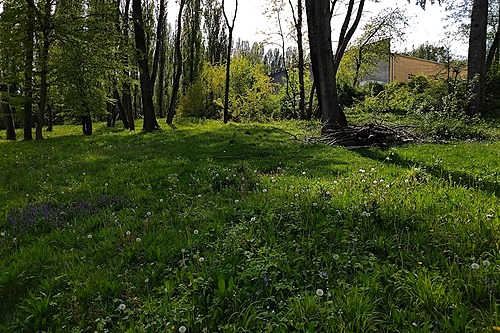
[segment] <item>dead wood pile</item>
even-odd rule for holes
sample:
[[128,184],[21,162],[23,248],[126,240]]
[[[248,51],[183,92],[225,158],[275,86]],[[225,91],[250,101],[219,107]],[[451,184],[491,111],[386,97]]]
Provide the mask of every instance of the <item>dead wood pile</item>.
[[384,147],[421,141],[419,138],[408,131],[409,126],[389,126],[378,124],[369,123],[363,125],[337,129],[329,130],[321,137],[314,141],[323,142],[331,146],[338,145],[352,149],[374,147]]

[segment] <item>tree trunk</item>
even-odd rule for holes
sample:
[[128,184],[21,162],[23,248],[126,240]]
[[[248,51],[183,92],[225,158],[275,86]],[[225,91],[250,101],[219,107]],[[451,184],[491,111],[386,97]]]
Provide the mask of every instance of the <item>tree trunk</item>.
[[156,39],[156,43],[153,60],[153,66],[151,76],[151,80],[154,91],[155,82],[156,82],[161,53],[163,48],[165,24],[166,15],[166,11],[165,0],[160,0],[160,7],[157,24]]
[[153,85],[151,79],[147,54],[147,49],[143,24],[142,7],[141,0],[133,0],[132,6],[133,10],[133,17],[135,36],[135,40],[137,51],[138,62],[140,73],[141,92],[144,118],[143,130],[146,132],[151,132],[159,128],[155,115],[153,101]]
[[227,59],[226,66],[225,89],[224,101],[223,116],[223,120],[225,124],[227,124],[229,120],[229,103],[230,81],[230,75],[231,55],[232,43],[233,31],[233,27],[228,27],[229,29],[229,38],[228,42]]
[[486,72],[487,74],[490,70],[493,64],[494,59],[498,52],[500,43],[500,4],[499,6],[499,12],[497,18],[499,21],[497,24],[497,30],[496,30],[494,38],[488,53],[486,63]]
[[236,0],[235,5],[235,9],[234,14],[231,25],[230,23],[225,10],[225,2],[226,1],[222,0],[222,6],[223,14],[225,19],[226,25],[229,31],[228,47],[227,52],[226,74],[225,87],[225,91],[224,108],[223,115],[225,125],[229,120],[229,101],[230,79],[230,68],[232,48],[233,35],[233,31],[238,9],[238,0]]
[[52,132],[53,130],[53,113],[52,108],[50,104],[48,104],[47,107],[47,119],[48,117],[47,123],[48,121],[47,128],[47,132]]
[[311,59],[315,84],[317,92],[319,107],[322,115],[323,133],[332,128],[347,127],[348,123],[344,113],[340,107],[336,85],[336,72],[332,47],[331,30],[330,0],[306,0],[306,8],[309,32]]
[[304,83],[305,69],[304,53],[303,44],[303,36],[302,31],[303,19],[302,0],[298,0],[298,12],[296,28],[297,32],[298,59],[299,98],[299,112],[304,119],[311,120],[307,116],[305,112],[305,81]]
[[13,114],[11,107],[9,104],[9,100],[8,96],[9,94],[8,90],[7,85],[0,84],[0,91],[1,97],[0,101],[1,105],[1,110],[4,115],[4,122],[6,129],[6,140],[16,140],[16,136],[14,123]]
[[488,18],[488,0],[474,0],[472,9],[468,59],[468,79],[469,85],[474,94],[473,98],[470,103],[468,111],[468,115],[472,117],[473,116],[480,112],[484,104],[485,96],[484,89],[485,91],[486,59],[487,22]]
[[[124,73],[127,78],[123,84],[123,107],[125,111],[126,116],[129,127],[130,131],[135,131],[135,122],[133,110],[132,97],[132,93],[130,83],[130,71],[125,69]],[[127,50],[129,35],[129,16],[130,0],[126,0],[124,14],[124,21],[123,34],[125,38],[126,44],[125,43]],[[130,64],[128,52],[125,52],[124,63],[126,69]]]
[[113,94],[116,101],[116,106],[118,110],[118,113],[126,129],[129,129],[130,127],[126,113],[120,98],[118,90],[115,89]]
[[33,1],[27,0],[28,7],[27,8],[27,16],[24,46],[25,50],[24,87],[24,128],[24,140],[29,141],[33,139],[32,133],[33,93],[33,72],[34,50],[34,6]]
[[175,42],[176,68],[172,89],[172,94],[166,121],[167,124],[172,124],[175,113],[175,109],[177,98],[178,93],[180,88],[180,81],[182,73],[182,60],[181,43],[182,21],[182,12],[185,4],[185,0],[181,0],[179,8],[177,23],[177,28]]

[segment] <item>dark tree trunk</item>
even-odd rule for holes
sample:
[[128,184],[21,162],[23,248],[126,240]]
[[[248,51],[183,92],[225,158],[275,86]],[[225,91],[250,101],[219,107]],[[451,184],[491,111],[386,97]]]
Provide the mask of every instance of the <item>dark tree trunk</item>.
[[[162,43],[162,47],[160,55],[159,67],[158,88],[158,113],[160,118],[164,117],[164,108],[165,86],[165,71],[166,59],[165,52],[166,54],[165,40],[163,40]],[[162,38],[165,38],[165,34],[164,37]]]
[[[128,70],[124,70],[126,78],[127,78],[123,84],[123,107],[125,111],[127,120],[129,127],[130,131],[135,131],[135,127],[134,108],[132,102],[132,94],[131,87],[129,82],[130,78],[130,73]],[[124,45],[128,46],[129,30],[129,16],[130,0],[126,0],[124,14],[124,23],[123,34],[125,38],[126,44]],[[128,52],[125,52],[124,63],[125,67],[128,67],[130,62]]]
[[16,140],[16,136],[14,122],[12,109],[9,103],[9,94],[7,86],[2,84],[0,87],[1,101],[0,99],[1,106],[1,110],[4,115],[4,122],[6,129],[6,140]]
[[52,0],[45,0],[44,13],[42,24],[42,48],[40,56],[40,67],[41,71],[40,82],[40,97],[38,113],[37,117],[36,130],[36,139],[38,140],[43,139],[43,135],[42,131],[44,123],[47,101],[47,95],[48,87],[47,83],[48,67],[48,62],[49,50],[51,43],[50,36],[51,24]]
[[82,117],[82,126],[83,134],[87,136],[93,135],[92,134],[92,122],[90,114],[84,114]]
[[224,4],[226,3],[222,0],[222,4],[223,14],[225,19],[226,25],[229,31],[228,45],[227,54],[226,73],[225,86],[225,94],[223,115],[224,119],[223,118],[225,125],[229,120],[229,102],[230,80],[230,70],[232,47],[233,35],[233,31],[238,9],[238,0],[236,0],[235,5],[235,9],[233,18],[231,23],[230,23],[226,13]]
[[331,30],[330,17],[330,0],[306,0],[307,19],[308,21],[311,58],[315,85],[317,92],[319,106],[322,116],[323,132],[333,128],[346,127],[348,124],[345,115],[340,106],[336,86],[336,72],[332,47]]
[[24,120],[23,124],[24,128],[24,140],[29,141],[33,139],[32,132],[33,100],[33,72],[34,50],[34,5],[33,1],[27,0],[28,7],[27,10],[27,16],[24,46],[25,50],[24,87]]
[[468,79],[469,85],[474,93],[474,97],[470,103],[468,111],[468,115],[472,117],[473,116],[480,112],[484,104],[485,95],[484,90],[485,90],[486,60],[487,21],[488,19],[488,0],[474,0],[472,9],[468,59]]
[[151,132],[160,128],[156,120],[153,101],[153,93],[154,91],[149,69],[148,57],[145,35],[143,24],[142,7],[141,0],[133,0],[132,4],[133,12],[133,17],[138,63],[140,71],[140,78],[143,113],[144,119],[143,130],[146,132]]
[[[493,64],[494,59],[498,52],[500,43],[500,22],[498,22],[497,25],[497,29],[491,46],[488,53],[486,63],[486,72],[488,73],[490,70]],[[500,5],[499,7],[499,11],[497,19],[500,21]]]
[[298,59],[299,91],[299,111],[303,118],[309,120],[311,118],[306,116],[305,109],[305,81],[304,83],[305,69],[304,53],[303,44],[303,35],[302,33],[303,19],[302,0],[298,0],[298,13],[296,31],[297,29],[297,37],[298,55]]
[[306,112],[305,107],[305,81],[304,83],[305,69],[304,53],[303,44],[303,34],[302,30],[303,24],[303,13],[302,0],[297,0],[297,15],[295,16],[292,0],[289,0],[290,7],[292,8],[293,15],[297,38],[298,62],[298,69],[299,91],[299,104],[298,109],[301,120],[302,119],[310,120],[311,119]]
[[177,22],[177,28],[175,42],[176,68],[172,89],[172,93],[168,112],[166,122],[168,125],[172,124],[175,113],[175,108],[177,97],[180,87],[180,81],[182,73],[182,60],[181,43],[182,21],[182,12],[185,4],[185,0],[181,0],[179,10]]
[[165,0],[160,0],[160,8],[158,18],[156,36],[156,43],[153,60],[153,66],[151,76],[151,80],[153,88],[154,89],[155,84],[157,77],[161,53],[163,48],[165,24],[166,14],[166,9]]
[[47,119],[48,117],[47,124],[47,132],[52,132],[53,130],[53,113],[52,108],[50,104],[48,104],[47,107]]
[[118,110],[118,113],[126,129],[129,129],[130,127],[126,113],[120,98],[118,90],[115,89],[113,95],[114,93],[114,98],[116,101],[116,106]]
[[232,47],[233,27],[228,27],[229,31],[229,35],[227,55],[226,69],[225,86],[224,104],[223,113],[223,120],[225,124],[228,123],[229,119],[229,103],[230,81],[230,72]]

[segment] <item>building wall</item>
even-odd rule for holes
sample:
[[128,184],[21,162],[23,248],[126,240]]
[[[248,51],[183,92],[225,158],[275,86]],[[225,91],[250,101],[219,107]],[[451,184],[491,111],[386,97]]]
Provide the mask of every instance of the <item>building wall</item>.
[[448,69],[446,65],[432,61],[422,59],[403,55],[395,55],[391,57],[390,66],[390,82],[406,82],[416,75],[422,75],[435,78],[446,78],[448,75]]

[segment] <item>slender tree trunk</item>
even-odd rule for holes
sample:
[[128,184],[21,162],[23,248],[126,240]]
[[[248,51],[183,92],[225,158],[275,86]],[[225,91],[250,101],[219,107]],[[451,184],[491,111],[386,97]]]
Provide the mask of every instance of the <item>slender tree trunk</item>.
[[27,16],[24,46],[25,50],[24,87],[24,140],[29,141],[33,139],[32,133],[33,95],[33,72],[34,50],[34,6],[33,1],[27,0],[28,7],[27,8]]
[[160,0],[160,8],[158,18],[156,36],[156,43],[153,60],[153,66],[151,76],[151,81],[154,90],[155,83],[157,78],[159,64],[162,50],[163,50],[164,35],[166,14],[166,7],[165,0]]
[[336,86],[336,70],[334,66],[334,59],[332,47],[331,30],[330,17],[330,0],[306,0],[307,20],[308,20],[311,57],[314,79],[317,92],[319,106],[322,116],[323,130],[321,131],[325,132],[332,128],[347,127],[348,124],[345,115],[340,106]]
[[1,110],[4,115],[4,122],[6,129],[6,140],[16,140],[16,136],[14,122],[12,109],[9,104],[9,100],[8,96],[9,94],[7,85],[0,84],[0,91],[1,97],[0,101],[1,105]]
[[485,96],[484,89],[485,91],[486,57],[487,23],[488,15],[488,0],[474,0],[472,9],[468,59],[468,79],[469,85],[474,93],[474,97],[470,103],[468,111],[468,115],[472,117],[473,116],[480,112],[484,104]]
[[165,75],[166,55],[165,57],[166,50],[165,45],[166,43],[165,38],[165,34],[163,37],[162,46],[160,54],[159,68],[158,87],[157,92],[158,90],[158,113],[160,118],[164,117],[164,113],[165,81]]
[[118,112],[119,115],[126,129],[130,128],[125,110],[121,101],[120,98],[118,90],[115,89],[113,94],[116,101],[116,105]]
[[52,132],[53,130],[53,113],[52,108],[50,104],[48,104],[47,107],[47,116],[48,120],[47,128],[47,132]]
[[231,59],[232,47],[233,29],[232,27],[228,27],[229,31],[229,35],[226,66],[225,86],[224,103],[223,116],[223,120],[225,124],[227,124],[229,120],[229,103],[230,81],[230,73]]
[[499,21],[497,24],[497,27],[493,41],[488,53],[486,63],[486,72],[487,74],[490,70],[493,64],[494,59],[498,52],[500,43],[500,4],[499,5],[499,12],[497,18]]
[[295,15],[294,7],[292,1],[293,0],[289,0],[289,3],[292,10],[295,27],[297,38],[298,62],[298,69],[299,91],[299,102],[298,111],[301,119],[305,119],[309,120],[308,115],[305,109],[305,68],[302,27],[303,25],[303,4],[302,0],[297,0],[297,15]]
[[[135,122],[133,110],[132,97],[132,93],[130,83],[131,78],[130,71],[124,68],[124,73],[126,77],[125,81],[123,84],[123,107],[125,111],[126,116],[129,127],[125,127],[125,121],[124,124],[125,128],[129,128],[131,131],[135,131]],[[125,52],[124,63],[125,67],[128,67],[130,64],[128,49],[129,31],[129,16],[130,0],[126,0],[125,5],[124,16],[124,20],[123,35],[125,39],[125,46],[127,51]]]
[[304,53],[303,44],[303,35],[302,33],[303,19],[302,0],[298,0],[297,4],[298,8],[298,12],[296,28],[297,32],[298,59],[299,93],[299,112],[304,119],[311,119],[306,116],[305,109],[305,81],[304,83],[305,69]]
[[133,12],[133,18],[138,61],[140,72],[141,93],[144,119],[143,130],[146,132],[151,132],[160,128],[156,120],[153,101],[153,93],[154,91],[149,69],[148,57],[145,35],[143,24],[142,5],[141,0],[133,0],[132,4]]
[[232,47],[233,35],[233,31],[238,9],[238,0],[236,0],[235,5],[235,10],[231,25],[230,23],[225,10],[225,2],[226,1],[222,0],[222,5],[223,13],[229,32],[228,44],[227,57],[226,69],[225,90],[224,109],[223,114],[224,120],[225,125],[229,120],[229,102],[230,80],[230,70]]
[[185,0],[181,0],[180,3],[178,16],[177,23],[177,28],[175,42],[176,68],[172,89],[172,93],[168,112],[166,122],[168,125],[172,124],[175,113],[175,108],[177,100],[177,96],[180,88],[180,81],[182,73],[182,59],[181,44],[182,22],[182,14],[185,3]]
[[48,88],[47,85],[48,63],[48,56],[50,41],[48,40],[48,36],[44,34],[44,39],[41,53],[40,62],[41,73],[40,80],[40,96],[39,107],[36,126],[36,139],[39,140],[43,139],[42,131],[44,123],[45,113],[47,102],[47,92]]

